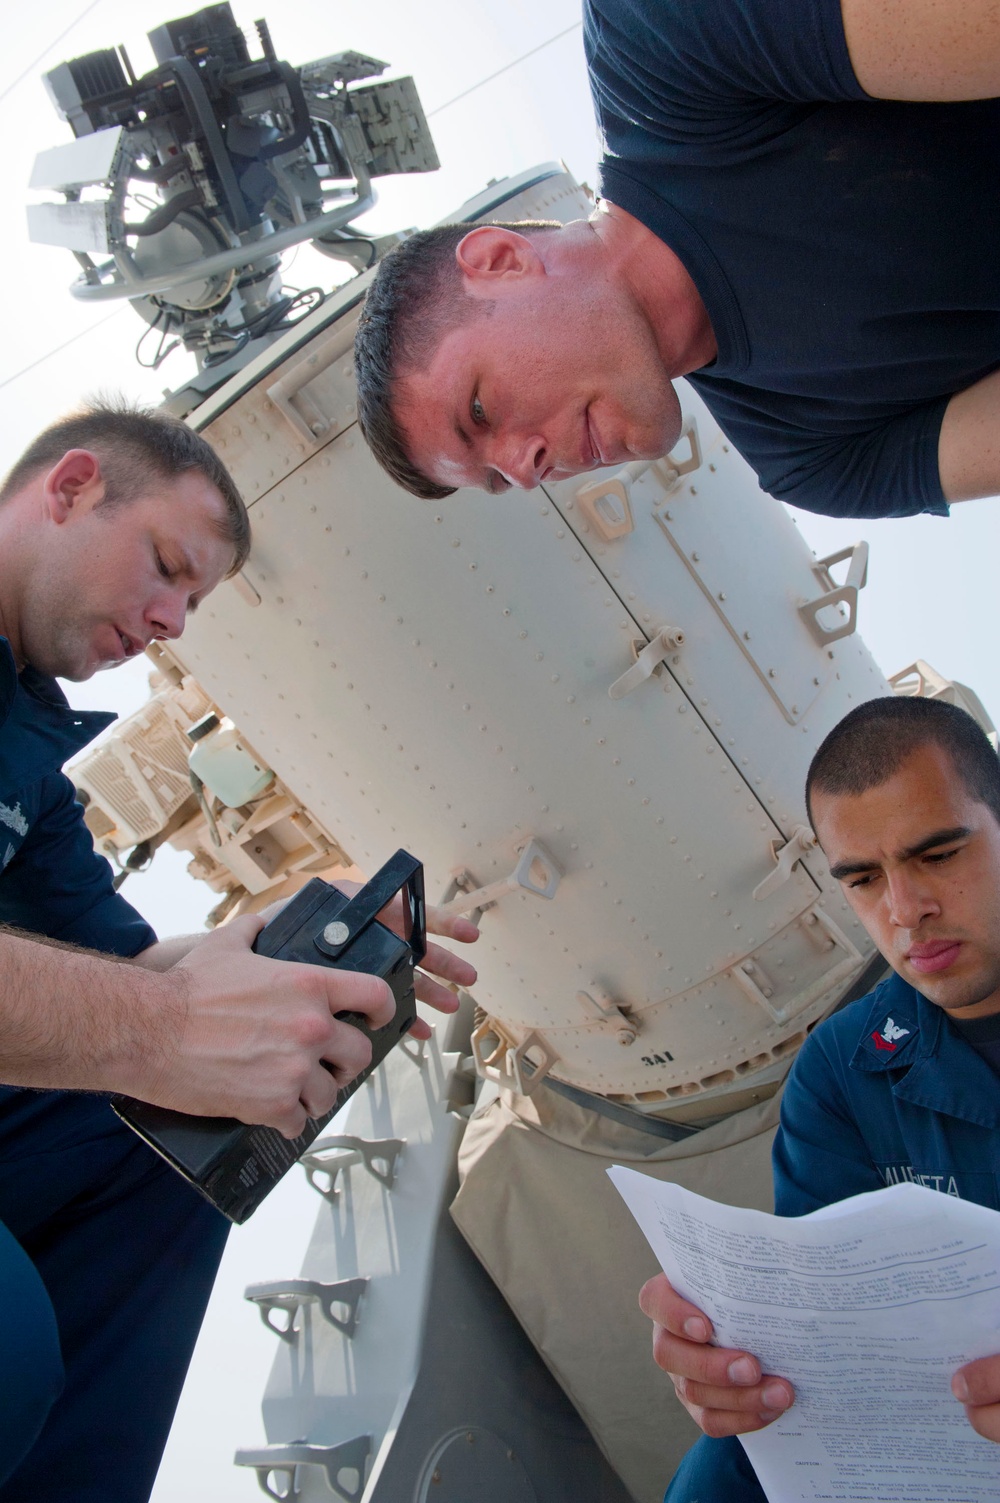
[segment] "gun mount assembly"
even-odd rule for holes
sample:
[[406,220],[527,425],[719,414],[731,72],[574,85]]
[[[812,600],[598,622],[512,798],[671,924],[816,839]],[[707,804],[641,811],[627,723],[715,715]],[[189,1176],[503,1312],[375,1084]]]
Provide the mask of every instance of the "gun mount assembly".
[[196,355],[200,371],[215,374],[199,383],[200,395],[212,389],[325,296],[319,287],[293,294],[282,287],[280,253],[303,242],[362,271],[400,236],[371,239],[350,226],[375,203],[374,177],[437,170],[439,163],[412,77],[374,82],[389,65],[351,50],[294,67],[276,56],[266,20],[255,23],[262,56],[254,58],[227,2],[156,27],[148,35],[157,67],[137,78],[124,48],[104,49],[58,65],[43,77],[58,114],[73,128],[75,140],[37,155],[30,188],[59,192],[63,200],[28,206],[30,239],[71,249],[83,270],[70,291],[83,302],[127,298],[161,339],[151,362],[156,367],[178,342]]

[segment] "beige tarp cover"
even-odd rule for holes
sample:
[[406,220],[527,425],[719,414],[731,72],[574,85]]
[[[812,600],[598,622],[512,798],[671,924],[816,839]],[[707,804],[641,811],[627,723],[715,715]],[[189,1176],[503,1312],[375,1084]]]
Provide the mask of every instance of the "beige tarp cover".
[[770,1148],[778,1113],[777,1097],[754,1106],[674,1144],[600,1117],[543,1088],[528,1099],[504,1094],[471,1119],[458,1157],[461,1187],[451,1210],[456,1223],[638,1503],[659,1503],[678,1461],[699,1433],[676,1399],[669,1379],[651,1362],[651,1325],[637,1307],[637,1291],[658,1269],[649,1248],[604,1171],[613,1163],[627,1164],[720,1201],[772,1210]]

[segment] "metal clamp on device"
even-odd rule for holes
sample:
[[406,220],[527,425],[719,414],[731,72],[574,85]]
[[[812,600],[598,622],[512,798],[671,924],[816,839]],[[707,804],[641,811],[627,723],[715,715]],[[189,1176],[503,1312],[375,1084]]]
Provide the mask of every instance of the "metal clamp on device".
[[[369,1066],[339,1092],[333,1108],[322,1117],[309,1120],[303,1133],[291,1141],[269,1126],[248,1126],[235,1119],[191,1116],[124,1097],[111,1099],[117,1114],[234,1223],[243,1223],[415,1021],[414,971],[426,952],[425,902],[422,864],[402,849],[351,899],[319,878],[310,880],[260,932],[253,946],[258,953],[277,959],[323,965],[380,976],[387,982],[396,1000],[396,1015],[383,1029],[369,1030],[366,1016],[348,1011],[337,1015],[369,1035],[373,1055]],[[377,921],[377,915],[401,891],[403,895],[404,939]]]

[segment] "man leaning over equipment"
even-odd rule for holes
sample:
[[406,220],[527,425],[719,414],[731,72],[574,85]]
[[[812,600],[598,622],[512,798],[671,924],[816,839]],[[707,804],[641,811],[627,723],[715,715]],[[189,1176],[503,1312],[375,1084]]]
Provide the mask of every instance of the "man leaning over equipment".
[[[95,851],[62,765],[115,717],[70,710],[54,676],[81,681],[183,631],[186,614],[248,557],[251,536],[246,509],[227,470],[204,440],[178,421],[135,409],[97,406],[48,428],[26,451],[0,488],[0,1081],[0,1286],[4,1295],[4,1334],[0,1349],[0,1500],[14,1503],[143,1503],[149,1494],[228,1229],[228,1222],[117,1119],[101,1093],[118,1091],[192,1114],[233,1116],[296,1136],[310,1116],[321,1116],[371,1058],[368,1039],[333,1014],[354,1009],[381,1027],[393,1016],[392,993],[379,977],[268,960],[249,949],[263,919],[247,916],[214,933],[162,941],[113,888],[110,867]],[[445,980],[470,984],[473,967],[434,945],[429,966]],[[469,921],[441,919],[428,911],[437,932],[467,941],[477,934]],[[449,1012],[453,994],[425,976],[419,989],[423,999]]]
[[771,494],[805,509],[845,516],[947,515],[949,502],[1000,493],[1000,100],[1000,15],[990,0],[729,0],[586,0],[583,23],[592,90],[604,144],[600,205],[590,220],[569,224],[451,225],[413,236],[383,260],[368,295],[356,342],[359,420],[374,454],[396,481],[420,496],[439,499],[462,485],[498,492],[666,454],[680,435],[680,409],[671,381],[686,376]]
[[[773,1158],[776,1212],[793,1216],[906,1179],[1000,1210],[1000,760],[986,735],[965,711],[941,701],[884,697],[856,707],[826,738],[808,771],[807,800],[815,833],[845,896],[895,973],[872,992],[826,1020],[806,1041],[785,1087]],[[709,1346],[712,1326],[702,1312],[678,1296],[662,1274],[645,1285],[639,1301],[654,1323],[654,1360],[671,1375],[680,1400],[707,1436],[688,1453],[668,1490],[666,1503],[763,1503],[764,1495],[736,1436],[764,1428],[795,1402],[791,1385],[778,1375],[764,1374],[754,1354]],[[979,1434],[1000,1442],[1000,1354],[970,1363],[953,1375],[952,1390]]]

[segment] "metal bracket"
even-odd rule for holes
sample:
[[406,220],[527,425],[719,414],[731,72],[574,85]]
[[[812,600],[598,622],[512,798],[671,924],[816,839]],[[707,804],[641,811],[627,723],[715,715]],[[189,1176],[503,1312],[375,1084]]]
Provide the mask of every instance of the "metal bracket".
[[635,524],[630,501],[630,482],[639,477],[631,471],[641,474],[650,467],[648,462],[636,462],[609,476],[587,483],[576,491],[575,499],[581,513],[604,541],[613,541],[634,531]]
[[[500,1032],[488,1016],[472,1033],[471,1045],[477,1073],[482,1078],[527,1097],[537,1089],[558,1058],[542,1035],[536,1031],[530,1031],[515,1049]],[[540,1063],[530,1057],[532,1049],[542,1056]]]
[[[346,1135],[333,1135],[319,1139],[300,1159],[310,1185],[324,1198],[332,1202],[336,1201],[339,1195],[337,1179],[341,1171],[361,1163],[369,1173],[389,1189],[394,1186],[397,1160],[405,1145],[405,1140],[397,1139],[370,1140]],[[325,1187],[316,1176],[324,1176],[328,1182]],[[383,1170],[377,1166],[380,1161],[386,1166]]]
[[467,914],[496,902],[509,893],[522,890],[542,898],[551,899],[558,888],[562,873],[553,858],[539,841],[531,839],[520,850],[517,864],[509,877],[462,894],[439,906],[438,911],[445,913]]
[[652,676],[657,668],[684,645],[685,635],[684,630],[664,625],[648,643],[633,641],[632,648],[635,659],[633,666],[615,680],[608,689],[609,697],[615,700],[623,698]]
[[771,851],[776,864],[773,869],[753,890],[752,896],[755,901],[763,901],[772,895],[789,880],[796,865],[818,845],[812,830],[800,824],[793,830],[791,838],[784,844],[771,843]]
[[[862,541],[854,545],[838,551],[814,562],[813,569],[830,588],[817,600],[799,605],[799,612],[817,643],[822,646],[852,634],[856,629],[859,591],[866,585],[870,545]],[[819,619],[819,613],[825,609],[845,603],[849,616],[838,625],[828,630]],[[836,587],[829,574],[831,566],[849,559],[850,563],[844,585]]]
[[[364,1435],[330,1446],[313,1445],[305,1441],[275,1444],[255,1449],[239,1449],[233,1458],[236,1465],[253,1468],[257,1474],[259,1486],[266,1495],[279,1502],[300,1496],[297,1472],[300,1467],[316,1467],[324,1471],[331,1491],[347,1503],[359,1503],[364,1490],[367,1465],[372,1446],[372,1436]],[[269,1480],[272,1475],[284,1479],[287,1485],[283,1492],[272,1487]],[[345,1470],[357,1473],[357,1484],[353,1486],[341,1479]]]
[[726,972],[747,996],[758,1005],[778,1024],[786,1024],[810,1007],[839,983],[856,974],[864,959],[852,942],[818,904],[798,920],[809,934],[818,925],[829,944],[824,944],[825,949],[842,951],[842,957],[826,970],[809,985],[783,1002],[774,998],[778,987],[761,964],[756,954],[751,954],[731,967]]
[[653,470],[666,488],[674,485],[679,478],[696,470],[702,464],[702,454],[695,417],[686,416],[678,442],[687,438],[691,453],[687,459],[677,460],[672,453],[658,460],[638,460],[624,466],[611,475],[605,475],[578,488],[574,498],[582,515],[604,541],[614,541],[635,531],[635,523],[631,503],[631,485],[645,474]]
[[[404,1034],[397,1043],[397,1051],[402,1053],[420,1068],[424,1067],[428,1060],[426,1039],[415,1039],[409,1034]],[[369,1080],[373,1079],[370,1075]]]
[[681,430],[677,443],[687,439],[690,451],[688,459],[677,460],[673,449],[664,458],[654,462],[654,466],[667,486],[672,485],[679,479],[697,470],[703,462],[703,456],[696,416],[689,414],[683,416]]
[[351,336],[346,339],[341,326],[325,340],[313,346],[310,353],[285,370],[266,390],[267,396],[298,437],[314,448],[330,431],[335,419],[310,398],[304,389],[337,361],[350,355],[353,326]]
[[800,925],[808,937],[821,951],[828,952],[836,947],[849,948],[850,942],[840,929],[824,910],[817,905],[801,916]]
[[[353,1338],[357,1326],[360,1301],[369,1281],[362,1277],[327,1283],[305,1279],[299,1279],[253,1284],[245,1289],[244,1298],[257,1305],[263,1323],[285,1342],[294,1343],[298,1340],[299,1330],[295,1323],[298,1312],[303,1305],[318,1304],[324,1319],[348,1338]],[[271,1317],[278,1311],[288,1314],[287,1325],[281,1326]],[[333,1305],[343,1306],[348,1311],[344,1319],[334,1313]]]

